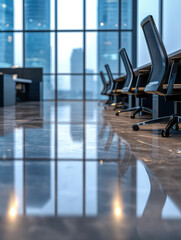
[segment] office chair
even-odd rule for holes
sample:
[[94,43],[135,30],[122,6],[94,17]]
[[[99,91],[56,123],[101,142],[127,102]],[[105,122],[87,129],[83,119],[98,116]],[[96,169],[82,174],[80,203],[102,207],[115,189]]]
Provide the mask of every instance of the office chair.
[[[181,88],[175,89],[173,84],[179,80],[177,75],[179,67],[179,62],[181,59],[181,57],[174,57],[169,60],[163,43],[152,16],[147,16],[141,23],[146,40],[152,64],[148,82],[146,86],[144,92],[154,94],[165,96],[165,99],[169,101],[176,101],[181,100]],[[181,117],[176,114],[172,114],[174,115],[153,119],[133,125],[133,130],[138,131],[140,125],[144,125],[164,122],[168,122],[168,124],[162,132],[162,137],[168,137],[170,131],[174,126],[177,131],[179,128],[178,124],[180,121]]]
[[107,94],[115,94],[113,93],[114,87],[114,80],[113,75],[110,68],[108,64],[106,64],[105,67],[106,71],[108,75],[109,81],[109,88],[107,92]]
[[121,92],[124,94],[133,95],[135,95],[138,99],[139,97],[139,106],[133,108],[129,108],[125,110],[120,111],[120,110],[115,114],[119,117],[119,113],[125,112],[129,112],[134,111],[134,112],[131,116],[131,118],[135,119],[136,114],[141,113],[147,113],[152,114],[152,110],[142,106],[142,100],[143,98],[147,98],[148,96],[144,91],[144,86],[146,86],[147,80],[149,75],[149,70],[141,70],[137,73],[134,72],[129,58],[125,49],[124,48],[119,51],[125,67],[126,73],[126,78],[124,86]]
[[111,81],[110,81],[107,83],[104,73],[101,70],[100,72],[100,76],[103,84],[103,88],[101,92],[101,95],[108,96],[108,100],[104,102],[104,104],[103,105],[105,109],[110,106],[110,107],[115,106],[114,100],[114,96],[113,92],[109,93],[111,92],[108,93],[108,92],[111,87]]
[[103,72],[101,70],[100,72],[100,76],[102,81],[103,87],[102,92],[101,90],[101,95],[108,96],[109,97],[108,100],[104,101],[103,106],[105,106],[111,104],[112,100],[112,97],[107,94],[107,92],[109,88],[109,86],[107,82]]
[[[114,98],[118,96],[121,97],[122,97],[120,91],[117,91],[118,83],[119,82],[115,82],[113,76],[113,75],[110,68],[108,64],[106,64],[105,67],[106,71],[108,75],[109,81],[109,87],[107,91],[107,94],[114,97]],[[123,102],[119,102],[115,103],[115,102],[110,106],[114,106],[114,110],[116,110],[118,108],[124,108],[122,109],[126,108],[126,107]],[[119,88],[120,86],[121,83],[121,88],[123,86],[124,82],[125,81],[123,81],[119,83]]]
[[103,72],[101,70],[100,72],[100,76],[103,84],[103,88],[101,92],[101,95],[107,95],[108,85],[107,81],[106,80]]

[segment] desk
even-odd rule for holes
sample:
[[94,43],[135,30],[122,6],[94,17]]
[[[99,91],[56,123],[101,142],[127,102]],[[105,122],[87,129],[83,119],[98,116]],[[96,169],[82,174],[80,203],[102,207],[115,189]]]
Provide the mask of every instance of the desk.
[[16,85],[13,79],[12,75],[2,74],[0,74],[0,107],[11,106],[15,105],[16,101],[16,89],[15,85]]
[[[27,89],[27,93],[23,95],[21,100],[34,101],[38,101],[42,100],[42,96],[43,70],[42,68],[0,68],[0,72],[11,75],[16,75],[15,79],[14,80],[18,83],[22,83],[26,84]],[[28,81],[31,81],[31,84],[29,84],[30,82]],[[26,81],[27,83],[24,82]],[[16,80],[17,78],[17,82]]]
[[[174,84],[173,89],[180,89],[181,91],[181,84]],[[163,87],[164,91],[165,90],[168,88],[168,84],[164,84]],[[145,87],[139,87],[138,90],[140,91],[144,91]],[[133,88],[130,90],[134,91],[137,89],[135,88]],[[116,91],[119,92],[119,89]]]
[[[146,64],[142,66],[135,68],[134,69],[135,74],[138,74],[140,71],[149,70],[151,69],[151,63],[147,63],[149,64]],[[179,51],[176,51],[168,55],[168,58],[171,59],[173,57],[181,57],[181,50],[177,50]],[[114,80],[115,82],[124,81],[126,78],[126,74],[122,74],[120,77]]]
[[32,83],[32,80],[25,79],[19,78],[14,78],[16,79],[12,79],[17,83],[30,84]]
[[[165,102],[165,98],[162,96],[160,96],[153,94],[152,99],[153,116],[154,118],[161,117],[163,116],[172,114],[174,111],[174,103],[172,102]],[[147,64],[134,69],[135,74],[139,74],[139,72],[152,69],[151,68],[151,63],[149,63]],[[181,50],[179,50],[177,51],[172,53],[168,55],[169,60],[171,61],[171,58],[174,57],[181,57]],[[135,107],[133,106],[134,102],[134,96],[129,95],[129,107]],[[121,80],[122,81],[126,79],[126,74],[122,74],[120,77],[120,78],[113,80],[118,82]],[[174,89],[181,89],[181,84],[174,84]],[[164,84],[163,87],[163,89],[167,89],[168,85],[169,84]],[[139,90],[144,91],[144,88],[140,86]],[[135,89],[136,88],[132,88],[133,92]],[[117,89],[116,92],[119,92],[119,89]],[[136,105],[138,105],[138,101],[137,100]]]
[[[174,84],[173,89],[176,89],[174,90],[179,89],[181,90],[181,84]],[[167,89],[168,88],[168,84],[164,84],[163,87],[163,89]]]

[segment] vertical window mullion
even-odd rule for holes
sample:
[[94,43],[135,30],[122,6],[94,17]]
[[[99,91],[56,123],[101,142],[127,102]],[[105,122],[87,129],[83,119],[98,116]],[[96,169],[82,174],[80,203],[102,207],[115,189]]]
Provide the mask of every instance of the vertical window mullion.
[[133,15],[132,20],[132,61],[133,67],[136,67],[137,65],[137,0],[132,0],[133,2],[132,17]]
[[26,49],[25,44],[26,44],[25,41],[25,6],[26,2],[25,1],[27,0],[23,0],[23,7],[22,5],[23,9],[23,67],[25,68],[26,63],[25,65],[26,52],[25,54]]
[[57,26],[57,15],[58,17],[57,10],[58,12],[57,8],[58,10],[57,5],[58,5],[57,1],[59,0],[55,0],[55,99],[57,102],[57,94],[58,96],[57,91],[58,91],[57,87],[58,85],[57,81],[58,81],[57,73],[58,69],[57,71],[58,67],[58,53],[57,55],[58,49],[58,41],[57,37],[58,39]]
[[119,24],[118,22],[119,29],[118,32],[119,30],[118,35],[119,33],[118,38],[118,65],[119,63],[118,70],[120,76],[121,72],[121,61],[119,53],[119,49],[121,48],[121,0],[119,0],[118,5],[118,10],[119,8],[118,13]]
[[160,34],[162,38],[163,36],[163,3],[164,5],[163,0],[160,0],[159,7],[159,24]]
[[86,100],[86,0],[83,0],[83,55],[84,53],[83,58],[83,100]]

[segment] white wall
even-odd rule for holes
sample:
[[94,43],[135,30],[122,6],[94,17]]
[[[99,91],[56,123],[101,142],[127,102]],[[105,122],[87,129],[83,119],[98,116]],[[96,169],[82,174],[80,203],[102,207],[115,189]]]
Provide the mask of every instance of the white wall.
[[[146,16],[151,15],[152,15],[154,19],[157,26],[158,28],[159,26],[159,0],[138,0],[138,20],[137,24],[138,28],[137,45],[137,66],[145,65],[146,63],[150,62],[150,59],[146,43],[140,23]],[[166,0],[171,3],[174,1],[172,0]],[[181,3],[181,0],[177,0],[179,2]]]
[[181,20],[181,0],[164,0],[163,3],[163,40],[168,54],[170,53],[178,50],[181,49]]

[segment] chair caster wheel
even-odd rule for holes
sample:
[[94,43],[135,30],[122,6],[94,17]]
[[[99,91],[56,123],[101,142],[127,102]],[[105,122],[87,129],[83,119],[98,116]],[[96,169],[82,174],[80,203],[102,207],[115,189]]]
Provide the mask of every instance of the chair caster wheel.
[[136,123],[134,126],[133,124],[133,130],[135,131],[139,131],[139,127]]
[[119,112],[118,113],[117,111],[116,116],[119,116]]
[[105,110],[108,108],[104,107]]
[[135,119],[135,116],[133,115],[131,115],[131,119]]
[[163,137],[169,137],[169,131],[165,130],[162,130],[162,134],[161,132],[162,136]]
[[176,124],[173,126],[173,130],[178,131],[179,130],[179,126],[180,125]]

